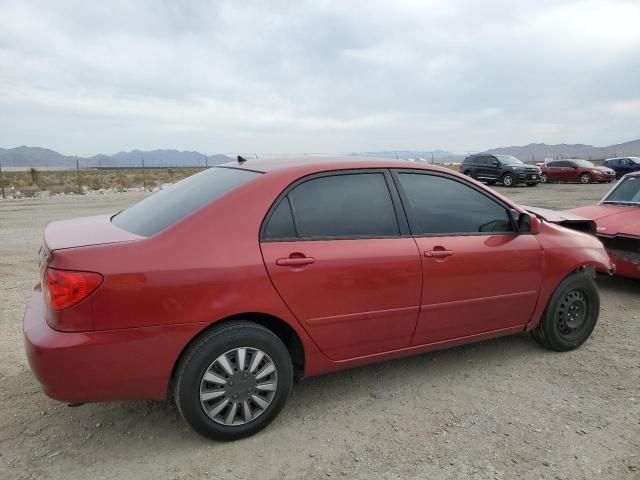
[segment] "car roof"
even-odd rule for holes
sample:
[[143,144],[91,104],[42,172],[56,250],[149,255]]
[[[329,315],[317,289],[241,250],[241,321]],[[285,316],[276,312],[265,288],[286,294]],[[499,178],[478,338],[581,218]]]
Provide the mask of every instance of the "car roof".
[[454,171],[445,167],[413,161],[368,157],[346,156],[311,156],[248,159],[243,162],[229,162],[218,166],[222,167],[244,169],[264,173],[278,171],[297,171],[302,174],[335,170],[390,168],[405,168],[430,170],[450,173]]
[[613,157],[605,159],[605,161],[611,160],[624,159],[631,158],[636,159],[640,159],[640,157],[634,156],[623,156],[621,157]]

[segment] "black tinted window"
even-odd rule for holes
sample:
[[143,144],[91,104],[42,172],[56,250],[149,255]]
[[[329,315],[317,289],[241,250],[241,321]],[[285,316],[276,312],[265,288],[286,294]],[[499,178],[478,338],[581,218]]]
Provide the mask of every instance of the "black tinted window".
[[299,185],[290,194],[299,236],[305,238],[322,237],[399,236],[399,229],[395,212],[383,173],[363,173],[361,174],[347,174],[315,178]]
[[296,234],[292,215],[288,198],[284,197],[280,202],[269,219],[264,231],[263,239],[268,240],[277,240],[295,238]]
[[154,194],[129,208],[119,213],[112,218],[112,223],[125,230],[143,236],[151,236],[173,224],[218,197],[238,186],[251,180],[261,174],[238,169],[216,167],[204,171],[187,178],[159,192]]
[[445,234],[491,232],[511,232],[513,228],[506,209],[495,201],[471,187],[455,180],[433,175],[408,173],[399,173],[400,182],[408,198],[417,225],[412,225],[415,234]]

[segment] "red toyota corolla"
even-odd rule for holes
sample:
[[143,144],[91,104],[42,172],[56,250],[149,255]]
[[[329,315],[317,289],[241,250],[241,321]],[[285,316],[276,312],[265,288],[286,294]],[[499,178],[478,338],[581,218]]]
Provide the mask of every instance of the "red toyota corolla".
[[473,180],[444,168],[393,161],[344,158],[322,159],[252,160],[212,168],[193,176],[117,214],[51,223],[46,230],[40,256],[42,277],[25,312],[24,327],[27,354],[33,370],[48,396],[70,403],[131,399],[173,399],[185,420],[200,433],[213,439],[236,439],[264,429],[283,407],[295,379],[372,362],[529,330],[543,346],[560,351],[573,349],[589,338],[599,315],[599,297],[593,278],[595,270],[608,272],[613,269],[608,256],[597,238],[541,220]]

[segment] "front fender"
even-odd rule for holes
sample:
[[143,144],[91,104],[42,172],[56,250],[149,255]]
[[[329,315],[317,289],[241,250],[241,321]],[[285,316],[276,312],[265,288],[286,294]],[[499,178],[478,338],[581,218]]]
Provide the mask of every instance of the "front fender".
[[540,233],[537,237],[543,251],[543,278],[537,303],[530,321],[526,326],[526,330],[531,330],[537,326],[550,299],[558,285],[569,275],[578,270],[583,269],[592,272],[597,271],[603,273],[612,274],[615,268],[609,256],[601,243],[596,237],[583,233],[575,231],[553,224],[545,222],[540,227]]

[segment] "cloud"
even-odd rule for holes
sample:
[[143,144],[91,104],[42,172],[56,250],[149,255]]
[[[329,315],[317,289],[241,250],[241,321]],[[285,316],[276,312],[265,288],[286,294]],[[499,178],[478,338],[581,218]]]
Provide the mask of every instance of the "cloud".
[[562,1],[541,0],[503,1],[311,1],[291,2],[173,1],[49,2],[0,0],[0,145],[6,147],[21,144],[48,146],[66,152],[109,152],[130,148],[183,148],[213,151],[293,152],[439,148],[469,150],[535,141],[609,144],[638,137],[640,120],[632,111],[637,102],[640,73],[640,4],[636,1]]

